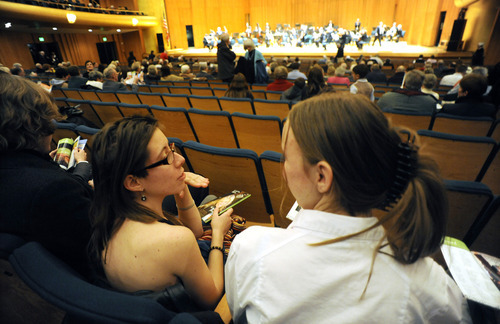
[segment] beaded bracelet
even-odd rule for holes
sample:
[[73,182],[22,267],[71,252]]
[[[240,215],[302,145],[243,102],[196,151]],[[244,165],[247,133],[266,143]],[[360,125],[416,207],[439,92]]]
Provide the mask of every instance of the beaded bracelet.
[[177,209],[181,211],[185,211],[190,209],[194,207],[195,206],[195,202],[193,200],[193,202],[190,206],[186,207],[184,207],[182,208],[177,206]]
[[223,248],[218,246],[211,246],[209,252],[213,250],[218,250],[222,252],[224,254]]

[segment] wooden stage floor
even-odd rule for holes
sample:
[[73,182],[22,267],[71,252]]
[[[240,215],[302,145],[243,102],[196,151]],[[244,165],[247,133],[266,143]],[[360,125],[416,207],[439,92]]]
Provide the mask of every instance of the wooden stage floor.
[[[395,42],[382,42],[382,47],[377,44],[373,45],[365,45],[362,50],[358,50],[355,45],[346,45],[344,49],[344,57],[349,56],[354,59],[358,58],[361,54],[367,57],[378,54],[383,59],[387,58],[396,59],[413,59],[422,54],[427,58],[433,55],[438,59],[441,58],[445,60],[457,60],[455,59],[469,60],[473,52],[447,52],[445,47],[429,47],[413,45],[409,45],[405,42],[396,43]],[[263,44],[257,48],[266,58],[273,56],[277,58],[283,58],[289,55],[293,60],[295,57],[304,58],[321,58],[324,54],[328,57],[336,55],[337,49],[335,45],[329,44],[326,51],[320,46],[319,48],[314,45],[310,45],[302,47],[294,47],[290,46],[284,47],[275,46],[267,47]],[[168,50],[169,55],[203,58],[216,58],[216,47],[211,52],[206,48],[193,48],[184,49],[174,49]],[[238,56],[243,55],[245,52],[242,46],[236,45],[232,49]]]

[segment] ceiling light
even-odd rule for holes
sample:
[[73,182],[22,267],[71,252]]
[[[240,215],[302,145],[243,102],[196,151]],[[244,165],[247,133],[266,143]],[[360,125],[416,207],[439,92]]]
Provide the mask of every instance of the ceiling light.
[[88,29],[88,32],[93,32],[93,30],[92,29]]
[[121,33],[121,29],[120,29],[115,30],[119,33],[120,31]]
[[133,26],[136,26],[138,23],[139,22],[138,19],[134,18],[132,18],[132,22]]
[[77,18],[75,14],[71,13],[67,13],[67,16],[66,14],[68,22],[71,24],[75,23],[75,22]]
[[6,22],[8,23],[5,23],[5,28],[9,28],[13,26],[12,25],[10,22]]
[[51,28],[55,31],[57,31],[59,29],[56,27]]

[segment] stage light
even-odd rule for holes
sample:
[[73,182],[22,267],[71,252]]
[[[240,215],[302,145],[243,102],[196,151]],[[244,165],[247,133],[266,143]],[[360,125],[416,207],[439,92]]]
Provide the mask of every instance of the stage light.
[[120,31],[121,33],[121,29],[120,29],[115,30],[119,33]]
[[88,32],[93,32],[93,30],[92,29],[88,29]]
[[55,31],[57,31],[59,29],[56,27],[51,28]]
[[44,42],[45,38],[44,40],[44,37],[40,37],[37,39],[41,42]]
[[10,22],[6,22],[8,23],[5,23],[5,28],[9,28],[13,26],[12,25]]
[[133,26],[136,26],[138,23],[139,22],[138,19],[134,18],[132,18],[132,22]]
[[75,22],[77,18],[75,14],[71,13],[67,13],[67,16],[66,14],[68,22],[71,24],[75,23]]

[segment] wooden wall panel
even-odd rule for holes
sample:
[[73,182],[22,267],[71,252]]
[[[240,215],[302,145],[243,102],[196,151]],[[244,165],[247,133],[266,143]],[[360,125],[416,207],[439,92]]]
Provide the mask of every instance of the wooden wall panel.
[[30,43],[34,43],[32,35],[26,33],[8,32],[0,31],[0,44],[4,44],[0,48],[0,63],[10,68],[12,67],[13,63],[21,63],[25,69],[34,66],[34,62],[27,46]]

